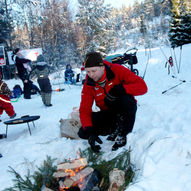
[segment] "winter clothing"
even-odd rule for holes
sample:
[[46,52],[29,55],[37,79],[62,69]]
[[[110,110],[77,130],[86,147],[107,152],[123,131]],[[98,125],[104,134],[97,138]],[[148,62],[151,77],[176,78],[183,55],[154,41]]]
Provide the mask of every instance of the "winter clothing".
[[23,57],[16,55],[19,51],[15,51],[17,50],[13,51],[13,53],[12,58],[15,63],[15,64],[17,68],[19,78],[22,80],[24,88],[23,87],[24,98],[26,99],[30,99],[31,97],[31,83],[29,81],[29,76],[28,72],[30,71],[30,66],[27,64],[31,62],[31,60],[23,58]]
[[[140,95],[147,93],[147,87],[143,79],[136,75],[128,69],[120,65],[116,64],[112,64],[104,60],[104,73],[101,78],[98,82],[96,82],[88,76],[86,76],[86,80],[82,92],[82,99],[80,105],[80,118],[82,126],[78,133],[81,138],[89,140],[92,135],[96,136],[103,135],[110,135],[114,134],[113,138],[109,137],[107,138],[112,141],[116,140],[113,146],[112,150],[115,150],[120,147],[126,145],[126,135],[132,131],[135,120],[135,117],[137,108],[136,101],[134,97]],[[95,100],[96,105],[100,108],[100,112],[92,112],[92,106]],[[85,134],[87,133],[86,128],[88,127],[93,129],[89,131],[91,135]],[[92,58],[87,56],[87,60],[91,60],[93,63],[94,53]],[[99,151],[99,148],[95,149],[90,143],[92,149]],[[92,65],[88,63],[88,67],[92,67]]]
[[10,99],[15,98],[17,98],[21,96],[22,92],[22,87],[21,89],[20,85],[15,85],[13,88],[12,95],[8,97],[10,97]]
[[34,95],[38,93],[40,94],[40,89],[34,84],[33,83],[31,80],[31,95]]
[[74,77],[74,73],[70,64],[68,64],[66,65],[65,76],[65,83],[70,84],[75,84],[76,82],[76,80],[72,77]]
[[45,62],[45,59],[43,55],[42,54],[37,57],[37,62]]
[[31,61],[31,60],[23,58],[19,56],[15,55],[13,55],[13,61],[14,61],[17,68],[18,74],[19,77],[22,81],[27,80],[29,79],[29,75],[27,70],[26,65],[23,64],[28,63],[32,62]]
[[42,102],[43,102],[45,106],[51,106],[51,93],[46,93],[42,91],[41,90],[41,94]]
[[14,55],[18,53],[20,50],[19,48],[16,48],[13,52]]
[[85,68],[93,67],[98,66],[103,66],[103,60],[100,53],[96,52],[91,52],[87,54],[86,57],[84,64]]
[[101,148],[100,145],[96,145],[95,142],[99,142],[97,143],[102,144],[103,143],[99,137],[94,135],[91,135],[88,140],[88,144],[89,143],[91,147],[94,152],[99,152]]
[[[47,63],[44,61],[40,62],[37,62],[36,66],[34,68],[31,72],[31,75],[34,76],[34,75],[37,76],[37,81],[39,85],[41,92],[42,102],[45,104],[43,105],[50,106],[51,104],[51,96],[52,90],[50,81],[48,75],[49,75],[49,71]],[[39,55],[37,59],[38,60],[42,60],[44,59],[42,55]]]
[[87,75],[86,80],[86,81],[83,87],[82,94],[82,100],[80,106],[80,116],[81,122],[83,127],[88,126],[92,126],[92,118],[91,120],[92,106],[94,99],[96,104],[99,108],[101,109],[99,110],[107,110],[108,106],[105,104],[104,99],[110,90],[116,85],[123,83],[123,86],[126,92],[126,94],[129,94],[133,96],[136,96],[144,94],[147,92],[147,87],[143,79],[138,76],[137,76],[128,69],[120,65],[115,64],[111,64],[106,61],[104,61],[106,73],[107,78],[106,83],[104,88],[101,87],[90,78]]
[[4,81],[0,80],[0,115],[2,114],[5,109],[5,112],[10,116],[8,117],[13,117],[15,114],[15,112],[10,100],[9,96],[13,95],[12,94],[11,90],[9,89],[7,85]]

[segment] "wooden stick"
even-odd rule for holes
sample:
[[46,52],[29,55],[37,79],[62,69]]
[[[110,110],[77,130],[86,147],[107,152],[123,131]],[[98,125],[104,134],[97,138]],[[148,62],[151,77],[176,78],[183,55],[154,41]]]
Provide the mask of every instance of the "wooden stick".
[[57,166],[57,170],[60,171],[66,171],[68,169],[76,169],[78,168],[87,166],[88,162],[87,164],[87,159],[85,158],[79,158],[81,159],[77,159],[73,161],[59,164]]
[[55,172],[53,175],[53,177],[57,178],[66,177],[71,175],[71,173],[67,172],[57,171],[59,172]]
[[74,176],[71,177],[65,180],[63,183],[65,187],[71,187],[73,185],[78,183],[79,181],[80,183],[80,180],[85,178],[86,177],[94,171],[94,169],[90,167],[85,167],[87,168],[83,169]]
[[53,190],[46,187],[44,187],[42,191],[53,191]]

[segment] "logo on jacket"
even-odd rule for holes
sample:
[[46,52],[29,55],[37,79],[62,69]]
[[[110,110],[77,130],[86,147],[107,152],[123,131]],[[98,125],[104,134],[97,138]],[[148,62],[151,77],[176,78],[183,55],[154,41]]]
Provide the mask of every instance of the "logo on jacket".
[[100,93],[95,96],[100,96],[104,93]]
[[110,86],[114,83],[112,82],[110,82],[108,85],[109,86]]
[[95,87],[96,92],[98,89],[99,91],[99,87]]

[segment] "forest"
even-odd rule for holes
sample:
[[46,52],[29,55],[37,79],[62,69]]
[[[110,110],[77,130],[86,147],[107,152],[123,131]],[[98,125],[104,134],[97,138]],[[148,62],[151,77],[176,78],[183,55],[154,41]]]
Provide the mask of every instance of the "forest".
[[189,0],[145,0],[140,3],[136,0],[133,5],[127,7],[123,6],[119,9],[114,8],[110,5],[105,4],[103,0],[92,0],[86,1],[82,0],[78,0],[74,7],[71,6],[71,1],[63,0],[2,0],[0,4],[0,45],[4,45],[6,52],[18,47],[22,49],[38,48],[41,47],[49,65],[54,67],[59,66],[65,66],[68,62],[72,65],[81,65],[84,55],[89,51],[95,50],[101,52],[104,56],[121,48],[127,48],[130,46],[141,46],[148,48],[164,45],[175,47],[190,43],[191,41],[191,4]]

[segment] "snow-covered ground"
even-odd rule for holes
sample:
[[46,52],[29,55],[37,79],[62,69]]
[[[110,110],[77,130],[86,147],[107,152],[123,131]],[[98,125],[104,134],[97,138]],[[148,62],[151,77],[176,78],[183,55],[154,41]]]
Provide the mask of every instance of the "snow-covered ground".
[[[191,141],[191,63],[190,55],[191,51],[191,45],[187,45],[183,47],[180,71],[176,78],[172,78],[165,66],[166,59],[159,48],[152,49],[145,78],[144,78],[148,86],[148,93],[142,96],[135,97],[138,101],[138,107],[135,125],[132,133],[127,136],[127,145],[114,152],[111,151],[111,144],[107,141],[105,137],[100,137],[104,142],[102,149],[104,153],[104,157],[110,159],[131,146],[131,162],[135,168],[135,176],[132,183],[125,191],[189,191],[191,187],[191,149],[190,145]],[[47,108],[43,106],[40,96],[34,95],[31,100],[27,100],[20,98],[18,102],[13,103],[16,112],[18,117],[25,115],[40,115],[40,119],[35,121],[36,129],[31,126],[32,136],[30,136],[26,124],[21,125],[9,126],[8,134],[8,138],[0,140],[0,152],[3,156],[0,160],[0,190],[9,187],[13,184],[12,180],[13,176],[8,171],[9,165],[22,175],[26,174],[28,167],[32,173],[36,166],[41,165],[42,161],[45,160],[47,155],[53,158],[57,158],[56,163],[62,162],[65,159],[77,157],[77,151],[89,147],[87,141],[81,140],[72,140],[60,137],[59,119],[63,118],[67,118],[72,111],[72,107],[79,107],[80,103],[81,93],[82,86],[65,86],[65,91],[61,92],[53,92],[52,99],[53,106]],[[140,49],[137,54],[139,62],[135,67],[139,70],[141,76],[143,76],[147,61],[147,55],[144,50]],[[10,88],[17,84],[22,84],[20,80],[10,80],[6,81]],[[163,94],[163,91],[180,83],[182,79],[187,81]],[[171,54],[169,48],[162,48],[168,58]],[[0,133],[5,133],[6,126],[1,122]],[[2,120],[9,119],[5,112],[1,117]],[[179,64],[179,49],[176,49],[177,54],[176,59]]]

